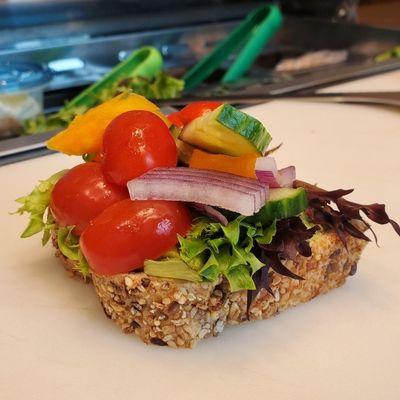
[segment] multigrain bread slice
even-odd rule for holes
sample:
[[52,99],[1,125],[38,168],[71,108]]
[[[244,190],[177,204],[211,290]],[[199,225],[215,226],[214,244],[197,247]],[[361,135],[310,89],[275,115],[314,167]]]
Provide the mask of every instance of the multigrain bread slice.
[[[305,279],[300,281],[269,271],[269,278],[271,293],[262,288],[248,309],[247,304],[248,299],[247,291],[230,292],[229,287],[224,280],[212,283],[196,283],[150,276],[142,272],[107,276],[102,276],[92,273],[92,279],[105,313],[112,320],[126,333],[134,333],[144,342],[158,345],[185,348],[194,347],[199,340],[211,336],[217,336],[226,326],[238,324],[250,320],[266,319],[288,308],[307,301],[343,284],[348,276],[354,273],[362,251],[367,242],[350,236],[346,236],[347,250],[334,231],[316,232],[310,242],[313,255],[307,259],[298,254],[294,261],[284,261],[285,266]],[[67,269],[74,271],[73,265],[69,261]]]

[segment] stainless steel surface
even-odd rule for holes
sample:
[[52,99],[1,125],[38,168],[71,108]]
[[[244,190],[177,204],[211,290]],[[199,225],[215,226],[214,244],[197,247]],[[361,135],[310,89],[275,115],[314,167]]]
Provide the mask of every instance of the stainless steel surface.
[[[34,39],[33,33],[26,32],[22,41],[10,47],[0,46],[0,62],[6,60],[29,62],[40,62],[50,67],[56,65],[54,79],[49,88],[53,90],[89,84],[96,80],[113,66],[128,52],[143,45],[153,45],[163,53],[167,69],[178,69],[178,75],[201,58],[222,38],[235,26],[236,22],[224,22],[222,23],[212,23],[168,29],[121,33],[103,36],[93,36],[85,32],[84,28],[77,34],[71,34],[65,26],[52,26],[51,29],[57,29],[47,38]],[[335,24],[328,21],[305,18],[286,17],[283,28],[264,52],[264,56],[259,59],[250,75],[251,78],[273,81],[297,80],[307,77],[294,74],[278,75],[273,72],[272,60],[279,61],[279,58],[286,55],[301,54],[307,51],[325,49],[347,49],[349,53],[348,65],[364,63],[378,53],[387,50],[400,42],[400,31],[394,31],[340,23]],[[131,30],[135,27],[122,19],[115,24],[130,26]],[[10,37],[10,32],[0,32],[0,38]],[[86,22],[89,29],[90,22]]]
[[[354,103],[376,105],[380,105],[400,107],[400,92],[356,92],[334,93],[309,93],[302,92],[298,93],[276,94],[264,93],[266,94],[243,95],[233,95],[217,96],[213,97],[214,101],[228,102],[232,104],[250,105],[259,104],[271,100],[284,99],[288,99],[309,101],[337,103]],[[163,106],[178,106],[186,104],[192,101],[196,101],[209,100],[209,98],[193,97],[188,96],[183,98],[168,100],[162,100],[157,103]]]
[[[106,0],[7,0],[0,2],[0,45],[12,46],[22,40],[26,46],[34,46],[37,39],[53,39],[57,37],[69,38],[82,35],[99,36],[145,30],[223,21],[236,20],[243,18],[248,12],[266,2],[261,0],[184,0],[154,0],[150,2],[145,2],[138,0],[113,0],[112,5]],[[338,19],[355,20],[354,10],[357,0],[310,0],[303,2],[296,0],[280,0],[279,4],[285,14],[308,16],[312,15],[327,19],[334,18]],[[6,34],[12,31],[13,35]]]
[[388,60],[390,61],[379,63],[368,63],[357,65],[346,65],[338,66],[323,71],[311,72],[308,76],[296,79],[291,84],[281,83],[273,84],[269,86],[269,93],[277,95],[302,90],[329,85],[348,80],[356,79],[391,71],[396,70],[400,68],[400,60]]
[[148,45],[157,47],[163,53],[166,69],[176,67],[185,68],[194,63],[212,48],[217,41],[226,35],[226,34],[234,25],[233,23],[212,25],[212,29],[206,29],[202,26],[178,28],[165,30],[149,31],[104,37],[81,37],[75,41],[62,43],[43,42],[39,48],[27,50],[22,48],[0,50],[0,62],[9,59],[26,62],[34,60],[39,60],[50,68],[56,62],[60,63],[66,60],[75,60],[74,66],[79,65],[79,67],[55,72],[53,82],[49,85],[49,89],[53,90],[89,84],[97,80],[111,68],[119,62],[124,55],[141,46]]
[[49,132],[44,134],[29,136],[23,136],[0,141],[0,166],[27,159],[33,158],[52,153],[52,151],[46,148],[46,141],[56,132]]
[[249,11],[259,5],[261,1],[215,0],[187,0],[183,2],[179,0],[154,0],[150,2],[143,2],[139,0],[116,0],[112,2],[105,0],[27,0],[12,4],[0,1],[0,47],[33,49],[40,47],[47,42],[64,44],[60,41],[74,41],[84,37],[101,37],[142,31],[155,30],[180,26],[185,26],[239,19],[243,18]]

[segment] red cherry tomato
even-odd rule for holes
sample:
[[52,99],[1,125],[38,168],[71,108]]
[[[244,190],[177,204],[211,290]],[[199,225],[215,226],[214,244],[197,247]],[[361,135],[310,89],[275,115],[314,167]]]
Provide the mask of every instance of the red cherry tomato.
[[185,235],[191,227],[191,217],[185,205],[178,202],[149,200],[143,201],[134,201],[126,199],[111,206],[93,220],[83,233],[80,240],[80,246],[91,268],[98,274],[109,275],[128,272],[143,267],[143,262],[147,259],[156,259],[178,243],[177,234]]
[[184,125],[183,121],[181,119],[180,113],[179,111],[177,112],[172,113],[167,116],[168,120],[174,125],[180,128],[182,128]]
[[95,154],[92,160],[94,162],[96,162],[101,163],[103,158],[103,154],[104,153],[100,152],[96,154]]
[[188,124],[190,122],[196,118],[201,116],[210,111],[212,111],[224,103],[216,101],[200,101],[198,102],[194,102],[187,105],[181,110],[179,112],[179,116],[184,125]]
[[68,171],[56,184],[51,192],[50,208],[58,224],[62,226],[75,226],[74,233],[79,235],[85,229],[89,222],[98,215],[106,208],[112,204],[128,197],[127,189],[121,187],[107,182],[104,177],[99,163],[89,162],[77,166]]
[[102,165],[105,176],[109,181],[121,185],[125,185],[130,180],[137,177],[154,168],[159,167],[172,167],[177,165],[177,151],[175,143],[166,124],[157,116],[149,111],[136,110],[126,112],[115,118],[108,126],[105,131],[103,139],[103,154]]

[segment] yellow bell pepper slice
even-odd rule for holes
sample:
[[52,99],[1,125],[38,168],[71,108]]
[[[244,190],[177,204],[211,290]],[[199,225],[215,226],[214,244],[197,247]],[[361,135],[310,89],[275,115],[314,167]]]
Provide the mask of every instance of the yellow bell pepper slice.
[[133,110],[144,110],[152,112],[160,117],[169,127],[170,123],[166,117],[161,112],[157,106],[142,96],[133,93],[131,94],[121,94],[89,110],[84,114],[76,116],[67,128],[54,136],[46,142],[48,148],[54,150],[70,155],[81,155],[91,153],[97,153],[101,152],[103,135],[106,128],[111,121],[119,115],[125,112]]

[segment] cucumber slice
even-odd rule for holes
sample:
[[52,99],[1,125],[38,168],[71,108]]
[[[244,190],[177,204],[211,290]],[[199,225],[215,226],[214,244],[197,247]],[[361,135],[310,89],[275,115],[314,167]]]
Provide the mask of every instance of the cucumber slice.
[[269,223],[277,219],[289,218],[297,215],[304,211],[307,207],[308,203],[306,191],[302,188],[281,188],[277,189],[270,189],[270,196],[267,202],[258,213],[251,217],[252,221],[259,221],[263,223]]
[[223,104],[215,110],[197,118],[185,126],[179,138],[193,145],[210,152],[238,156],[246,154],[262,155],[271,140],[270,135],[260,121],[227,104]]

